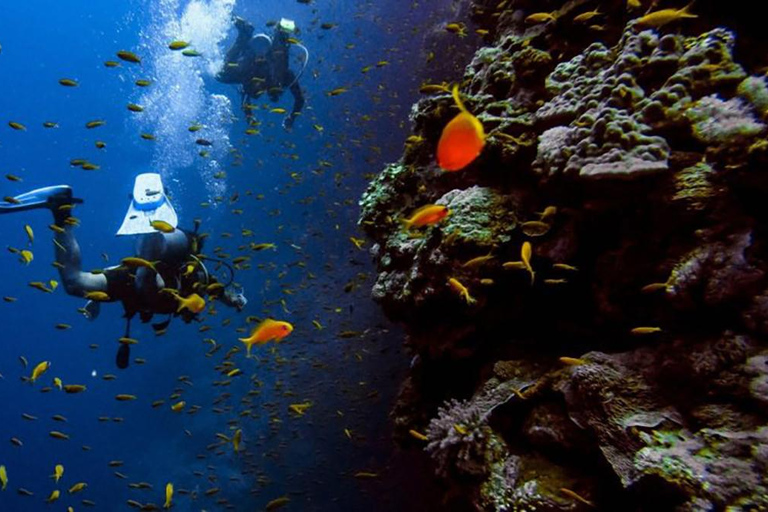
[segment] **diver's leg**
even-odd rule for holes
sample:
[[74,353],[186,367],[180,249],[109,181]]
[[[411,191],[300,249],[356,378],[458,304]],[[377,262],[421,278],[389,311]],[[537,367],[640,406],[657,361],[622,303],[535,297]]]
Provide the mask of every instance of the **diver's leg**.
[[[171,266],[181,266],[189,257],[192,251],[189,237],[183,230],[177,229],[170,233],[154,233],[142,236],[138,241],[136,252],[138,256],[151,262],[160,261]],[[165,283],[159,275],[149,269],[141,267],[136,273],[136,281],[139,292],[142,296],[148,297],[152,296],[165,286],[174,287],[177,283]]]
[[74,226],[65,225],[58,217],[56,225],[64,229],[54,234],[55,258],[58,264],[59,272],[62,284],[67,294],[77,296],[83,296],[90,291],[107,291],[107,277],[103,274],[93,274],[89,272],[81,272],[81,254],[79,245],[73,233]]

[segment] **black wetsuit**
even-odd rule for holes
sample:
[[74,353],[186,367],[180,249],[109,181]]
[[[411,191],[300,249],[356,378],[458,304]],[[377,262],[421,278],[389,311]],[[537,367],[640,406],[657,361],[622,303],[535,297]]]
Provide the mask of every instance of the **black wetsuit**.
[[289,50],[290,46],[287,35],[281,31],[276,31],[272,39],[272,43],[266,55],[258,55],[250,45],[251,35],[247,32],[240,32],[235,42],[226,55],[224,68],[216,75],[216,79],[223,83],[242,85],[243,107],[247,115],[250,116],[250,110],[247,106],[248,100],[257,98],[266,92],[272,101],[277,101],[287,87],[295,99],[290,118],[295,118],[303,108],[305,101],[302,91],[295,74],[289,67]]
[[[177,315],[178,300],[173,294],[161,291],[157,286],[155,273],[148,269],[142,268],[135,269],[120,266],[104,270],[107,281],[107,293],[112,301],[122,301],[126,318],[130,319],[138,313],[142,322],[149,322],[155,314]],[[155,262],[155,266],[166,287],[176,290],[180,296],[186,297],[193,293],[204,294],[195,288],[199,283],[210,284],[216,281],[210,276],[207,283],[205,273],[199,268],[187,275],[184,270],[185,264],[189,262],[191,255],[197,252],[199,244],[197,235],[179,229],[187,236],[187,243],[184,248],[180,247],[176,254],[167,255],[162,261]],[[185,322],[189,322],[197,315],[185,309],[178,314]]]

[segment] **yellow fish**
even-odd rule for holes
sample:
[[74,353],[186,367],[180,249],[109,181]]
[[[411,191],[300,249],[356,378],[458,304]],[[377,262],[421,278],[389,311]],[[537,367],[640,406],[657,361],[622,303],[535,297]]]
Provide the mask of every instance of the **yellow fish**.
[[30,225],[25,225],[24,228],[27,235],[29,239],[30,244],[34,242],[34,233]]
[[84,298],[98,302],[105,301],[110,301],[110,296],[106,292],[100,291],[93,291],[85,293]]
[[199,313],[205,309],[206,302],[202,297],[195,293],[193,293],[187,297],[181,297],[178,293],[174,293],[175,296],[179,303],[177,310],[177,313],[181,312],[184,308],[194,313]]
[[49,496],[46,500],[47,503],[52,503],[59,499],[60,495],[60,491],[58,490],[54,490]]
[[165,491],[165,499],[164,508],[167,509],[171,508],[172,504],[173,490],[173,484],[169,482],[166,486]]
[[152,228],[163,233],[171,233],[175,231],[175,229],[172,225],[165,221],[159,220],[154,220],[150,222]]
[[473,304],[477,302],[474,298],[470,296],[468,289],[460,282],[454,278],[449,278],[448,283],[451,288],[462,296],[468,305]]
[[79,482],[70,487],[68,491],[69,494],[74,494],[83,490],[87,487],[87,483],[83,482]]
[[631,333],[635,335],[640,335],[651,334],[661,332],[661,328],[657,327],[636,327],[631,330]]
[[693,2],[692,2],[681,9],[665,9],[649,13],[642,17],[636,20],[637,25],[643,28],[657,28],[677,20],[687,18],[697,18],[698,16],[687,11],[691,8]]
[[153,263],[148,261],[142,258],[136,257],[126,257],[121,260],[121,265],[125,267],[132,268],[139,268],[141,267],[150,269],[156,272],[158,271]]
[[7,472],[5,465],[0,465],[0,483],[1,485],[0,490],[5,490],[7,486],[8,481]]
[[59,464],[55,466],[54,473],[50,478],[54,478],[55,482],[58,483],[64,472],[64,468],[63,465]]
[[531,283],[533,286],[535,276],[535,272],[534,272],[530,263],[530,259],[532,254],[532,247],[530,243],[526,241],[523,244],[521,251],[521,260],[526,270],[530,273],[531,277]]
[[535,13],[530,15],[525,18],[525,22],[529,24],[537,24],[557,20],[555,12],[548,13],[544,12]]
[[33,253],[31,251],[27,250],[21,250],[19,253],[20,257],[20,261],[27,265],[31,262],[33,261],[34,257]]
[[240,445],[242,438],[242,431],[241,429],[237,429],[234,434],[232,439],[233,447],[235,452],[239,452],[240,450]]
[[41,362],[34,368],[30,378],[31,382],[33,383],[49,369],[51,365],[50,360]]

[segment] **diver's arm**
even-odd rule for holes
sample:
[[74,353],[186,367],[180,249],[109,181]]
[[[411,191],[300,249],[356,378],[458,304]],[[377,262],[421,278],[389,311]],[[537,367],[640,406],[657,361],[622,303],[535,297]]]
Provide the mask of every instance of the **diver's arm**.
[[[241,33],[227,52],[224,59],[224,63],[222,69],[215,76],[216,80],[222,83],[231,84],[242,83],[243,72],[239,67],[240,60],[243,60],[249,51],[248,42],[249,44],[249,37],[246,37]],[[231,64],[237,64],[232,67]]]
[[107,277],[103,274],[96,274],[81,271],[81,255],[79,246],[73,232],[74,226],[65,226],[63,232],[56,232],[54,236],[55,256],[56,261],[59,265],[59,272],[62,284],[67,294],[77,296],[83,296],[90,291],[107,291]]

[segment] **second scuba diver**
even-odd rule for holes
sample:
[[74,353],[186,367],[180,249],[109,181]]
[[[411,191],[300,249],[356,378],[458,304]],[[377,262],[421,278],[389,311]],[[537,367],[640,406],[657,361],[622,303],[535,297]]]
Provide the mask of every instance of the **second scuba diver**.
[[[296,32],[296,27],[294,21],[283,18],[279,21],[272,36],[261,33],[253,36],[254,27],[242,18],[236,17],[234,23],[239,35],[226,55],[224,67],[216,76],[216,80],[229,84],[240,84],[242,107],[248,119],[252,117],[249,101],[267,93],[271,101],[277,102],[286,89],[290,91],[294,99],[292,111],[284,118],[283,127],[289,131],[303,108],[305,100],[299,83],[299,79],[308,61],[308,50],[296,41],[291,39]],[[291,45],[295,46],[304,54],[302,68],[297,74],[291,70],[289,64],[289,56]]]
[[[174,315],[189,323],[205,308],[204,296],[213,297],[228,306],[241,310],[247,302],[242,292],[233,285],[234,271],[229,267],[231,275],[228,283],[221,283],[207,271],[201,252],[203,239],[197,232],[197,223],[193,232],[177,228],[178,218],[167,197],[159,174],[147,173],[136,176],[130,205],[117,235],[139,235],[137,239],[136,257],[123,259],[121,265],[107,268],[98,273],[82,271],[80,248],[72,231],[77,223],[71,215],[72,207],[83,200],[73,197],[72,188],[65,185],[42,188],[0,202],[0,214],[42,208],[52,210],[54,221],[50,228],[54,231],[55,259],[66,294],[90,299],[81,311],[87,318],[94,319],[98,316],[101,302],[122,302],[127,322],[124,340],[130,340],[130,321],[137,313],[143,323],[149,322],[155,314],[169,314],[168,320],[152,325],[157,333],[167,328]],[[117,367],[127,368],[130,355],[130,345],[128,341],[120,344],[117,356]]]

